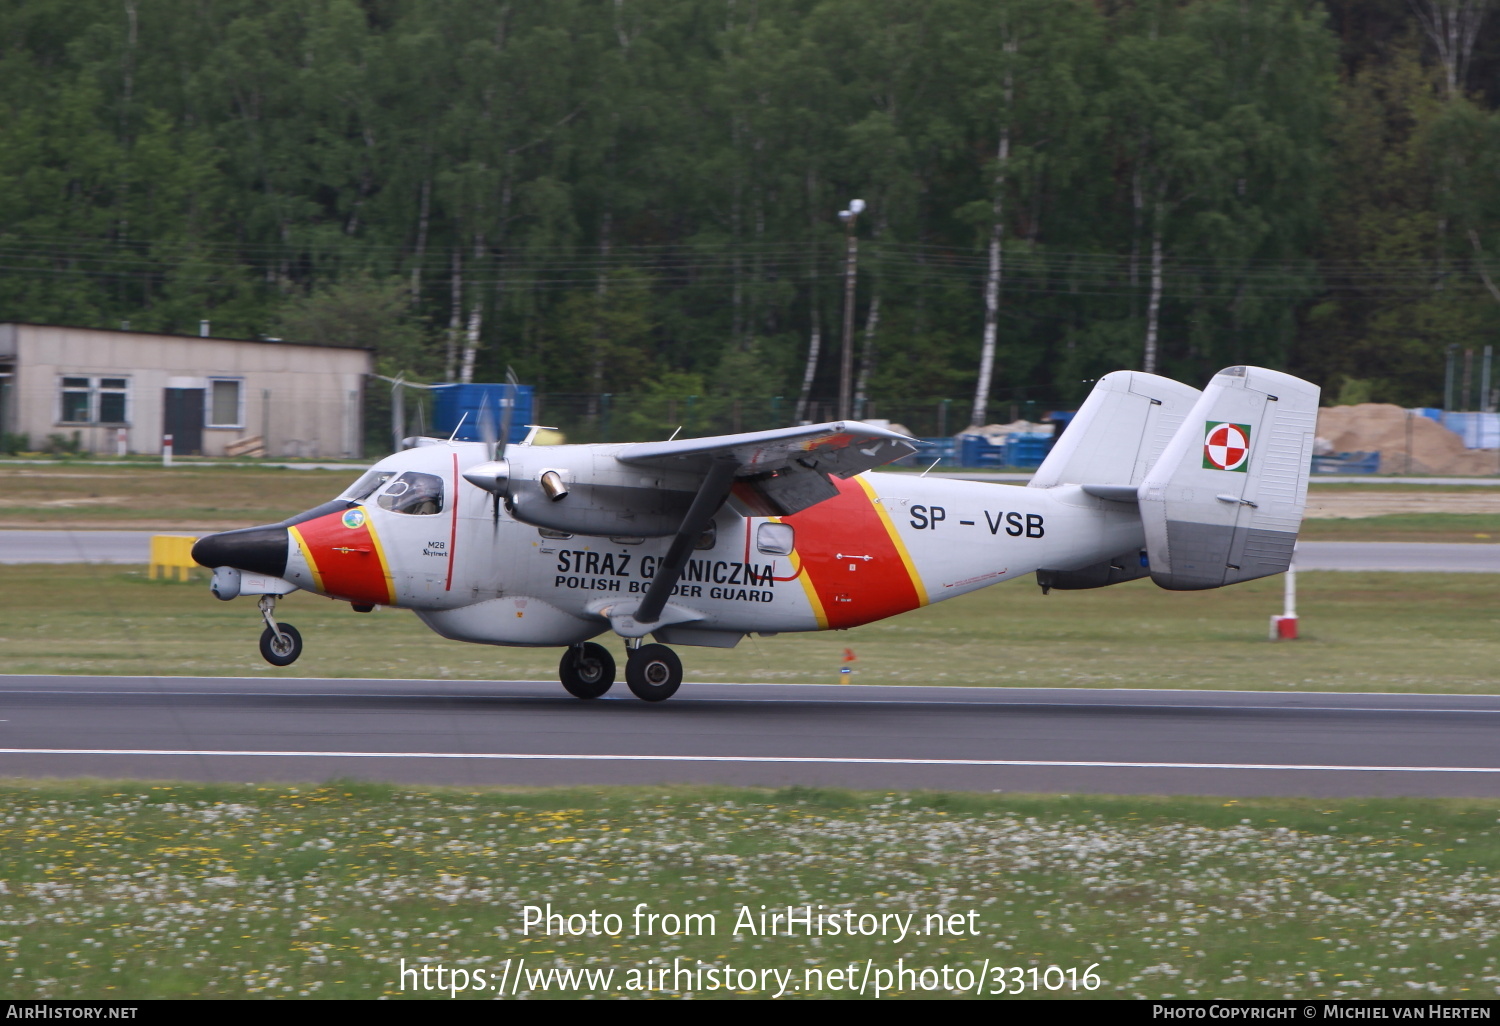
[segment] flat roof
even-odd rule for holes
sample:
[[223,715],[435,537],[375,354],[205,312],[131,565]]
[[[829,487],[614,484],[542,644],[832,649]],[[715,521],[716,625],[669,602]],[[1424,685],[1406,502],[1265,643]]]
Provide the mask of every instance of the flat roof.
[[275,338],[261,338],[249,339],[212,335],[207,336],[178,334],[166,332],[73,325],[52,324],[35,322],[5,321],[0,323],[0,328],[11,326],[45,328],[72,331],[91,331],[132,336],[145,336],[188,340],[219,341],[258,345],[282,345],[373,353],[375,349],[371,346],[350,346],[332,345]]

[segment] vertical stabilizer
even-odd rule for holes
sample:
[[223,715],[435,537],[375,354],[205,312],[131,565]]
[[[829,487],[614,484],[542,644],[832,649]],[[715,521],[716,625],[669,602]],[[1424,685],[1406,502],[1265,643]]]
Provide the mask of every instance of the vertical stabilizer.
[[1201,393],[1191,386],[1144,372],[1116,371],[1100,379],[1032,479],[1030,487],[1050,487],[1061,484],[1138,485],[1175,434]]
[[1257,367],[1233,367],[1217,373],[1137,490],[1153,581],[1170,591],[1210,589],[1283,572],[1288,568],[1304,510],[1319,395],[1318,386],[1286,374]]

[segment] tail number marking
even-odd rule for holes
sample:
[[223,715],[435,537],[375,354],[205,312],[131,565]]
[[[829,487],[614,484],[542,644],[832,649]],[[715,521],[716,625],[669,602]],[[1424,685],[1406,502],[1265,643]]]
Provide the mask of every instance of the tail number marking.
[[1045,536],[1044,517],[1040,514],[1023,514],[1019,512],[997,512],[993,514],[986,509],[985,518],[992,535],[997,535],[1003,527],[1006,534],[1013,537],[1041,538]]
[[946,507],[915,504],[910,507],[911,519],[911,526],[916,529],[935,529],[939,523],[946,519]]

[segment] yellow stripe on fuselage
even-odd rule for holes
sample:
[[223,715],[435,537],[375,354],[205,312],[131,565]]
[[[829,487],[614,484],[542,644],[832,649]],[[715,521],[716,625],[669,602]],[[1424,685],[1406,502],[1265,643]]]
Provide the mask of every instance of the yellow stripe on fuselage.
[[879,501],[879,497],[864,475],[860,474],[853,478],[866,493],[885,528],[908,574],[917,595],[919,606],[926,606],[930,601],[924,585],[908,550],[885,505]]
[[[796,551],[794,542],[793,550],[789,556],[793,570],[793,575],[800,583],[809,601],[818,629],[823,630],[828,629],[829,623],[825,610],[810,577],[804,570],[801,559]],[[783,523],[782,517],[769,517],[767,522],[776,523]]]
[[387,558],[380,540],[372,522],[368,518],[367,514],[366,526],[385,578],[388,595],[387,605],[394,605],[397,599],[396,588],[390,562]]
[[290,536],[295,540],[302,555],[313,577],[314,587],[317,592],[325,593],[321,572],[318,567],[310,547],[295,525],[288,528]]

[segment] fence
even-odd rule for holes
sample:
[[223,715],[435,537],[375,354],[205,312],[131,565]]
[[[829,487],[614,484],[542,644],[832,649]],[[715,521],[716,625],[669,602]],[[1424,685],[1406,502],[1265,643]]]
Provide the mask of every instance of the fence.
[[[616,442],[664,439],[677,430],[682,438],[786,427],[801,422],[814,423],[837,420],[836,404],[824,399],[805,404],[798,418],[798,402],[795,396],[665,396],[649,393],[568,394],[536,391],[532,394],[531,422],[558,428],[570,442]],[[856,408],[854,419],[888,421],[921,438],[951,438],[967,427],[972,398],[923,397],[893,401],[867,400]],[[366,389],[366,449],[371,454],[390,451],[401,437],[436,433],[433,400],[423,389],[407,389],[405,396],[404,424],[399,431],[392,425],[390,388],[375,386]],[[1038,420],[1056,408],[1057,404],[1040,400],[992,401],[989,415],[992,421]]]

